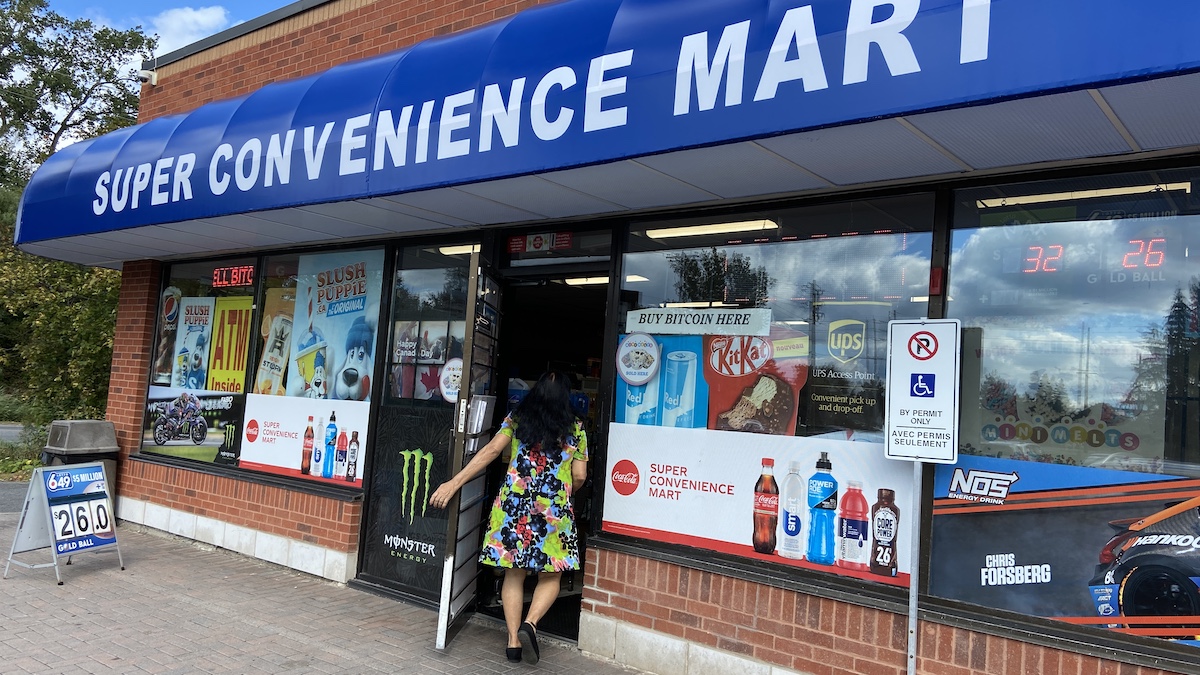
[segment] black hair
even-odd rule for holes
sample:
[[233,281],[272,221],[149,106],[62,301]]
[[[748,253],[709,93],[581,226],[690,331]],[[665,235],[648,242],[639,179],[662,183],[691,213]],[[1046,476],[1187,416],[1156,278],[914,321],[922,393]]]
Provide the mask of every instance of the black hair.
[[570,380],[563,372],[549,371],[542,375],[534,386],[513,411],[512,416],[517,422],[515,433],[519,441],[526,444],[531,448],[540,443],[544,450],[559,448],[562,440],[574,431],[576,416],[570,402]]

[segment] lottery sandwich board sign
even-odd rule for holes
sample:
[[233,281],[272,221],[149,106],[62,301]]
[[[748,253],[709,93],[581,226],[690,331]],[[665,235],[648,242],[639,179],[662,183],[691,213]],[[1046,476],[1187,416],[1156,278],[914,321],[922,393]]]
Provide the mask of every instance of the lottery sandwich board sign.
[[[65,555],[68,565],[72,555],[115,549],[122,571],[124,567],[115,532],[115,518],[103,463],[94,462],[67,466],[41,467],[34,470],[4,574],[5,579],[12,564],[28,568],[54,567],[58,584],[63,585],[58,562]],[[16,555],[46,548],[52,548],[52,562],[30,563],[14,559]]]
[[888,324],[887,398],[885,424],[886,432],[885,455],[891,459],[945,463],[957,462],[961,328],[958,319],[893,320]]

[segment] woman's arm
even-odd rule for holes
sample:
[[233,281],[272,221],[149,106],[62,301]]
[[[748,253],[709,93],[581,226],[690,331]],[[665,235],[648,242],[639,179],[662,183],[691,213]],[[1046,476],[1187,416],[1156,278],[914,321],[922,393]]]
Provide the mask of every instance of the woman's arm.
[[444,508],[453,496],[468,482],[483,472],[488,465],[492,463],[511,442],[511,437],[503,433],[497,433],[490,442],[477,452],[467,465],[450,480],[438,487],[430,498],[429,505],[435,508]]
[[587,460],[583,460],[573,459],[571,464],[572,484],[572,493],[583,487],[588,475],[588,469]]

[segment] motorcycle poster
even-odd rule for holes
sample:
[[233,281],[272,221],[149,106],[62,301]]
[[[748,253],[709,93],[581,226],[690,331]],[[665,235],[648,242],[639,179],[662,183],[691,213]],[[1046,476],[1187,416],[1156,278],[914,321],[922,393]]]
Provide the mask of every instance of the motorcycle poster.
[[142,451],[207,462],[229,463],[236,462],[240,435],[236,433],[245,403],[245,395],[153,385],[149,388],[143,425]]

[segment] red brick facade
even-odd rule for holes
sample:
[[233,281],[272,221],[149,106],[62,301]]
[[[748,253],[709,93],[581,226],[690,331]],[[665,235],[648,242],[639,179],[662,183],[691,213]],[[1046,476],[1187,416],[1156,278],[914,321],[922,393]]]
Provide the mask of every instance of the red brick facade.
[[141,122],[167,115],[188,111],[209,102],[250,93],[272,82],[314,74],[346,62],[361,59],[407,47],[427,39],[479,26],[540,4],[547,4],[547,0],[460,0],[449,2],[434,0],[413,0],[370,2],[362,0],[336,0],[159,69],[158,86],[143,85],[139,116]]
[[[587,559],[583,611],[773,664],[819,675],[858,673],[893,675],[905,672],[907,617],[612,551],[591,550]],[[341,63],[412,45],[422,40],[470,28],[545,3],[537,0],[421,0],[395,1],[335,0],[158,69],[158,85],[142,87],[140,121],[185,112],[212,101],[250,93],[269,83],[316,73]],[[139,446],[150,365],[161,265],[146,261],[124,265],[107,416],[116,425],[123,458],[119,481],[119,495],[344,552],[356,551],[363,502],[346,502],[222,476],[127,458]],[[1163,673],[937,624],[923,623],[920,672],[937,674],[1020,673],[1053,675],[1150,674]]]
[[[585,564],[584,610],[707,646],[814,675],[902,675],[907,672],[907,616],[826,599],[614,551],[592,549]],[[1129,665],[923,621],[918,654],[918,672],[934,675],[1156,675],[1171,672]]]

